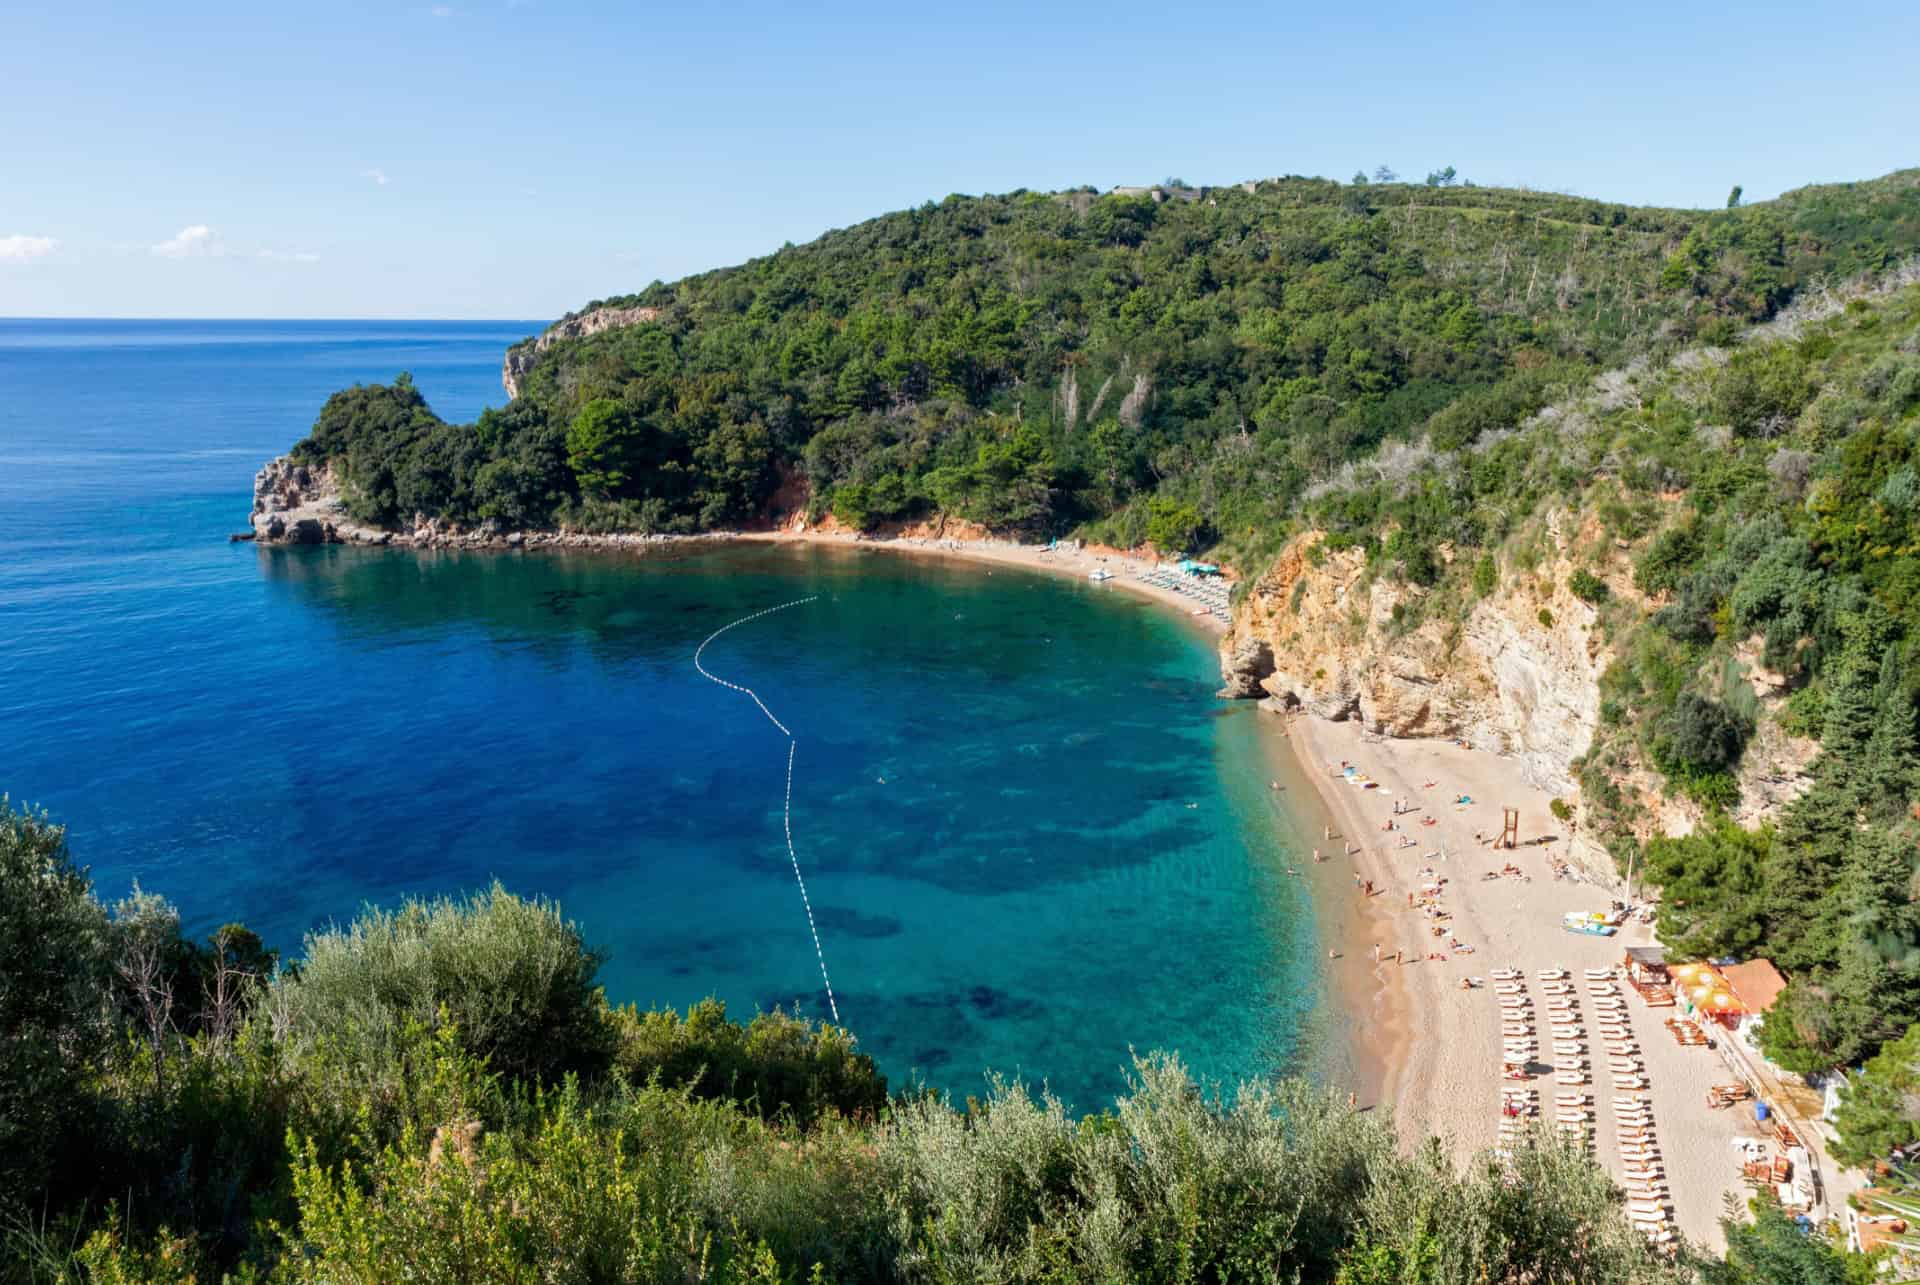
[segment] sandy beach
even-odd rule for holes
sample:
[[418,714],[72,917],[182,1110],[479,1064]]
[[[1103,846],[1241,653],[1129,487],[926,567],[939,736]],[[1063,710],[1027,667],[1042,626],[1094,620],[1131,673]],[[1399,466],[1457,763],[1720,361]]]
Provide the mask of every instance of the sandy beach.
[[[1522,783],[1514,761],[1444,741],[1389,741],[1366,734],[1356,723],[1331,723],[1301,715],[1287,718],[1286,736],[1326,808],[1334,835],[1321,849],[1345,881],[1345,896],[1370,903],[1371,915],[1325,918],[1361,936],[1332,943],[1336,986],[1378,1022],[1377,1032],[1361,1032],[1361,1046],[1383,1065],[1376,1100],[1392,1108],[1410,1144],[1427,1134],[1441,1136],[1459,1161],[1495,1144],[1501,1113],[1501,1011],[1493,985],[1462,990],[1463,977],[1488,978],[1495,969],[1519,969],[1537,1001],[1539,969],[1567,969],[1577,984],[1586,970],[1617,966],[1627,945],[1651,942],[1651,927],[1631,922],[1611,939],[1569,932],[1561,926],[1564,912],[1606,910],[1618,890],[1556,877],[1549,862],[1566,837],[1544,794]],[[1624,986],[1629,1021],[1645,1062],[1655,1132],[1670,1183],[1677,1227],[1689,1240],[1719,1247],[1723,1194],[1745,1196],[1734,1141],[1761,1136],[1749,1108],[1707,1109],[1708,1087],[1732,1078],[1713,1049],[1680,1046],[1662,1023],[1674,1010],[1651,1008]],[[1625,1172],[1620,1125],[1606,1071],[1606,1055],[1591,1036],[1596,1156],[1617,1178]],[[1481,843],[1501,832],[1503,807],[1520,809],[1519,847],[1510,853]],[[1437,883],[1434,908],[1449,917],[1439,922],[1409,904]],[[1533,1081],[1548,1108],[1557,1086],[1548,1074]],[[1375,787],[1350,785],[1339,770],[1350,763]],[[1433,930],[1437,922],[1472,953],[1457,953]],[[1375,896],[1364,898],[1354,881],[1373,881]]]
[[[1225,632],[1228,623],[1189,592],[1179,592],[1144,578],[1160,566],[1155,560],[1100,546],[1045,546],[988,538],[940,538],[932,535],[862,536],[832,531],[783,529],[734,533],[722,538],[757,543],[811,543],[1012,566],[1084,579],[1103,569],[1113,577],[1103,583],[1105,587],[1143,596],[1188,617],[1195,625],[1216,635]],[[1232,580],[1221,580],[1217,584],[1229,588]]]

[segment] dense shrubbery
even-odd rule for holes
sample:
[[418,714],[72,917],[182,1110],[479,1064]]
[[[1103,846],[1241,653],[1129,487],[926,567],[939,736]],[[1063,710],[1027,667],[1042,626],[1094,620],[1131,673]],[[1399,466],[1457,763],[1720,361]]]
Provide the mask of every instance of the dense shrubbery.
[[[655,321],[555,343],[532,356],[519,399],[468,427],[442,424],[409,384],[348,390],[328,403],[302,451],[342,464],[357,516],[389,524],[423,513],[461,521],[689,531],[753,519],[787,476],[805,475],[815,510],[860,528],[940,511],[1007,531],[1083,533],[1127,544],[1148,537],[1156,500],[1197,517],[1164,536],[1214,542],[1244,560],[1280,540],[1303,487],[1385,441],[1425,433],[1435,450],[1455,450],[1520,423],[1599,367],[1670,339],[1727,334],[1770,315],[1800,282],[1874,267],[1920,246],[1920,189],[1907,174],[1842,189],[1810,189],[1761,205],[1711,212],[1640,210],[1513,190],[1287,180],[1209,191],[1202,201],[1081,193],[955,198],[888,215],[748,263],[604,302],[660,309]],[[1743,432],[1789,417],[1808,390],[1790,371],[1756,364],[1726,382],[1716,411]]]
[[[1003,1083],[962,1110],[927,1095],[888,1100],[885,1082],[844,1032],[769,1013],[742,1028],[711,1002],[684,1015],[607,1009],[592,985],[597,958],[554,908],[502,892],[408,906],[311,937],[297,967],[265,973],[273,959],[229,930],[218,954],[189,946],[164,903],[145,897],[107,913],[45,820],[0,808],[0,1004],[10,1036],[1,1065],[0,1280],[123,1282],[477,1280],[790,1282],[1199,1281],[1644,1283],[1693,1279],[1694,1261],[1661,1262],[1625,1219],[1619,1193],[1593,1162],[1548,1132],[1518,1150],[1511,1175],[1488,1157],[1455,1172],[1437,1143],[1403,1155],[1387,1119],[1296,1081],[1242,1086],[1232,1103],[1218,1100],[1168,1055],[1136,1060],[1131,1091],[1104,1114],[1075,1120],[1055,1100]],[[141,995],[200,985],[201,1023],[150,1018]],[[1820,1265],[1843,1264],[1841,1255],[1808,1241]]]

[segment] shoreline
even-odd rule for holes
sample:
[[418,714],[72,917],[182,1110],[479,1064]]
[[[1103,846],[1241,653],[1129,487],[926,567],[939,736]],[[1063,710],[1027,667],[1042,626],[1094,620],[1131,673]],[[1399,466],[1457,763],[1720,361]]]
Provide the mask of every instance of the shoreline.
[[[330,542],[352,547],[408,548],[416,552],[640,553],[730,545],[822,546],[1024,569],[1055,577],[1086,579],[1096,568],[1110,571],[1113,578],[1102,582],[1169,611],[1216,643],[1227,633],[1230,622],[1213,613],[1195,614],[1196,600],[1141,578],[1159,563],[1124,551],[1096,546],[1042,546],[989,538],[877,537],[830,531],[777,529],[677,535],[518,533],[500,537],[418,540],[404,535],[380,541],[352,538]],[[1330,1088],[1344,1084],[1366,1108],[1393,1104],[1407,1035],[1406,996],[1397,977],[1357,978],[1320,955],[1321,1030],[1331,1046],[1314,1052],[1308,1064]],[[1264,821],[1309,864],[1316,828],[1342,823],[1292,733],[1305,714],[1274,716],[1264,709],[1249,711],[1259,722],[1267,773],[1287,786],[1277,814]],[[1373,906],[1354,899],[1346,864],[1335,851],[1330,860],[1306,870],[1319,952],[1372,933],[1381,940],[1387,924]],[[259,540],[264,548],[291,542]]]
[[[1652,944],[1652,927],[1630,921],[1612,938],[1567,932],[1560,923],[1564,912],[1606,910],[1619,888],[1560,876],[1553,869],[1567,846],[1566,828],[1551,817],[1547,793],[1524,783],[1518,760],[1444,741],[1399,740],[1371,735],[1354,722],[1333,723],[1303,713],[1287,716],[1286,739],[1332,828],[1327,893],[1347,900],[1347,913],[1325,915],[1328,933],[1347,932],[1329,965],[1333,987],[1355,1007],[1357,1060],[1378,1070],[1377,1102],[1389,1106],[1408,1150],[1435,1136],[1456,1165],[1495,1146],[1500,1116],[1501,1019],[1489,974],[1500,968],[1519,969],[1531,983],[1541,969],[1581,970],[1617,966],[1627,945]],[[1720,1247],[1723,1193],[1745,1194],[1732,1145],[1760,1134],[1748,1114],[1703,1108],[1710,1085],[1730,1077],[1717,1052],[1679,1046],[1662,1023],[1673,1010],[1651,1008],[1628,991],[1627,1015],[1645,1062],[1649,1100],[1665,1152],[1677,1229],[1694,1243]],[[1593,1085],[1593,1156],[1618,1182],[1625,1176],[1620,1123],[1604,1084]],[[1506,807],[1519,808],[1519,846],[1509,852],[1475,840],[1499,835]],[[1430,900],[1439,920],[1413,905],[1435,879],[1443,882]],[[1341,762],[1352,764],[1375,788],[1351,785],[1340,773]],[[1351,884],[1372,878],[1378,895],[1363,901]],[[1443,938],[1449,931],[1473,951],[1457,954]],[[1481,988],[1461,989],[1466,977],[1489,979]],[[1530,1082],[1551,1091],[1552,1080]]]
[[[1204,609],[1197,599],[1140,578],[1162,563],[1125,552],[1098,546],[1042,546],[987,538],[877,537],[826,532],[753,531],[720,533],[710,536],[664,537],[668,540],[761,544],[811,544],[874,550],[1016,567],[1084,579],[1097,569],[1111,572],[1112,578],[1101,583],[1127,591],[1165,606],[1216,637],[1226,634],[1229,622]],[[1222,579],[1229,588],[1235,581]]]

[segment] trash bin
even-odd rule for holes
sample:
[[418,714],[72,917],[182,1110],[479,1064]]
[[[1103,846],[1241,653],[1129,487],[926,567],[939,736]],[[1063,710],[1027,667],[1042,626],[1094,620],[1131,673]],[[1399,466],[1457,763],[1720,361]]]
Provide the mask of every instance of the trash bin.
[[1756,1100],[1754,1107],[1754,1113],[1756,1122],[1766,1122],[1769,1117],[1769,1108],[1765,1102]]

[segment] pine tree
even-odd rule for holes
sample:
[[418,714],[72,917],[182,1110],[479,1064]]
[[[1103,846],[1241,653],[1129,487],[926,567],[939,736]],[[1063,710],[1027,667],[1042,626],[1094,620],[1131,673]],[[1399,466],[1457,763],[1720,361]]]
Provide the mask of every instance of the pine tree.
[[1874,699],[1876,713],[1872,734],[1865,751],[1864,805],[1875,815],[1890,821],[1904,814],[1913,795],[1916,763],[1920,763],[1920,743],[1916,743],[1913,694],[1905,687],[1901,648],[1888,647],[1884,652]]

